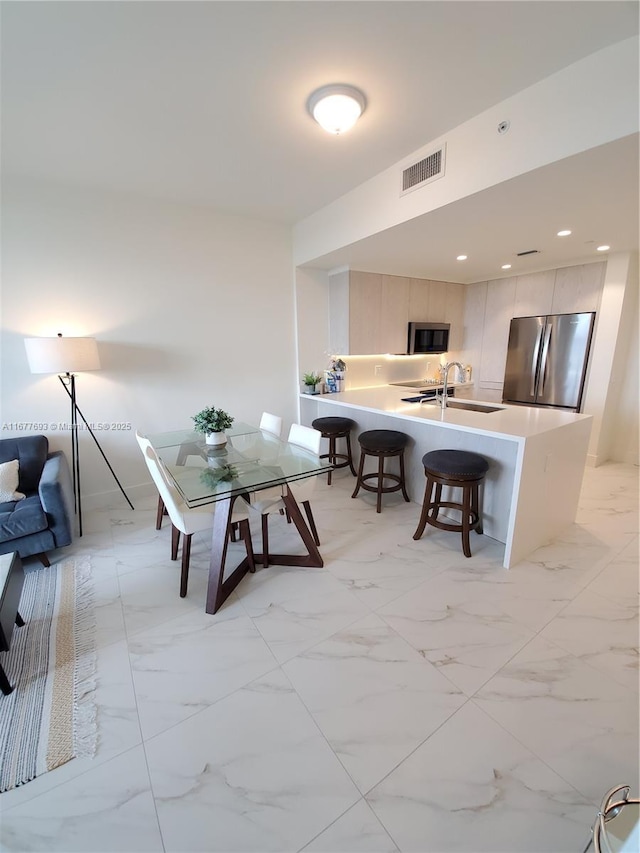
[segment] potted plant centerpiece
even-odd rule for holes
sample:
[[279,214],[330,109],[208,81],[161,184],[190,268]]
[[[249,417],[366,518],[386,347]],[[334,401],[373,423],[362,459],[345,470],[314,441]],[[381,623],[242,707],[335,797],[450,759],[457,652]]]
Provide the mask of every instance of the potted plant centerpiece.
[[223,431],[232,425],[234,418],[221,409],[218,409],[212,406],[205,408],[192,417],[195,431],[205,434],[205,440],[208,445],[222,445],[226,444],[226,437]]
[[310,394],[317,394],[316,385],[322,381],[322,377],[314,372],[309,373],[305,373],[303,376],[303,381],[306,387],[305,393]]

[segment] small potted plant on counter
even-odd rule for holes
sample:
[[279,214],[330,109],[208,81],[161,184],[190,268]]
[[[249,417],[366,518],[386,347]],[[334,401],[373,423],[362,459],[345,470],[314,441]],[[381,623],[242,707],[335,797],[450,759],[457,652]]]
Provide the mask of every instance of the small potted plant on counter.
[[317,384],[322,381],[322,377],[318,374],[314,372],[309,373],[305,373],[303,376],[303,380],[305,387],[305,393],[310,394],[314,394],[318,393],[316,389]]
[[232,425],[234,418],[224,411],[211,406],[205,408],[192,417],[195,431],[205,434],[206,443],[210,445],[221,445],[226,444],[226,437],[223,431]]

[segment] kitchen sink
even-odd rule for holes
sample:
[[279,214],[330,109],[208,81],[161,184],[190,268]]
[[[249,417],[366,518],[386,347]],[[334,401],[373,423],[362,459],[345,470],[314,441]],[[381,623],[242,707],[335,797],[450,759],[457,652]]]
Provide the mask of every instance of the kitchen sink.
[[[484,413],[490,413],[503,410],[503,407],[494,407],[470,401],[452,400],[447,400],[446,408],[451,408]],[[440,400],[429,400],[424,402],[428,405],[434,405],[441,406]]]

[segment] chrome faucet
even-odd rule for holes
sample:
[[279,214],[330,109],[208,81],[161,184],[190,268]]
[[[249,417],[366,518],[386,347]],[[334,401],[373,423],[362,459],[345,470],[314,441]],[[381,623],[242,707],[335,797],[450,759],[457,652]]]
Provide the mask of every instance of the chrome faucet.
[[456,366],[461,371],[463,371],[463,365],[458,361],[445,364],[443,368],[443,387],[440,398],[436,393],[436,397],[439,401],[443,410],[446,408],[448,395],[447,394],[448,379],[449,371],[452,366]]

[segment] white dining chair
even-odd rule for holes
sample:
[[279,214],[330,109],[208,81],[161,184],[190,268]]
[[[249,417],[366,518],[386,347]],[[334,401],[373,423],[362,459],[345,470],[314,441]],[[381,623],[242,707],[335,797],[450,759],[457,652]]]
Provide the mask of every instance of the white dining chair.
[[[170,479],[149,440],[136,431],[136,437],[153,480],[166,509],[172,524],[171,559],[177,560],[181,532],[183,535],[180,592],[180,597],[186,597],[187,591],[192,534],[213,528],[215,504],[192,509],[186,505],[176,488],[171,484]],[[255,563],[248,519],[249,514],[243,502],[236,500],[233,506],[232,514],[226,535],[229,536],[229,526],[236,523],[245,544],[250,571],[255,573]]]
[[259,426],[260,430],[268,432],[278,437],[281,437],[283,421],[281,417],[267,412],[263,412]]
[[[285,513],[286,509],[283,499],[283,487],[273,487],[275,488],[252,493],[250,506],[253,511],[261,514],[263,566],[268,567],[269,540],[268,535],[268,515],[275,512]],[[312,476],[301,480],[288,483],[295,500],[303,506],[316,545],[320,545],[318,534],[311,508],[310,501],[316,484],[317,476]],[[302,425],[293,424],[290,429],[288,437],[288,444],[299,447],[319,456],[322,436],[319,431]]]
[[[184,442],[179,448],[176,460],[176,464],[180,466],[185,465],[187,458],[191,455],[195,455],[201,458],[202,454],[200,449],[196,442]],[[163,517],[168,514],[161,497],[159,495],[156,516],[156,531],[161,529]]]

